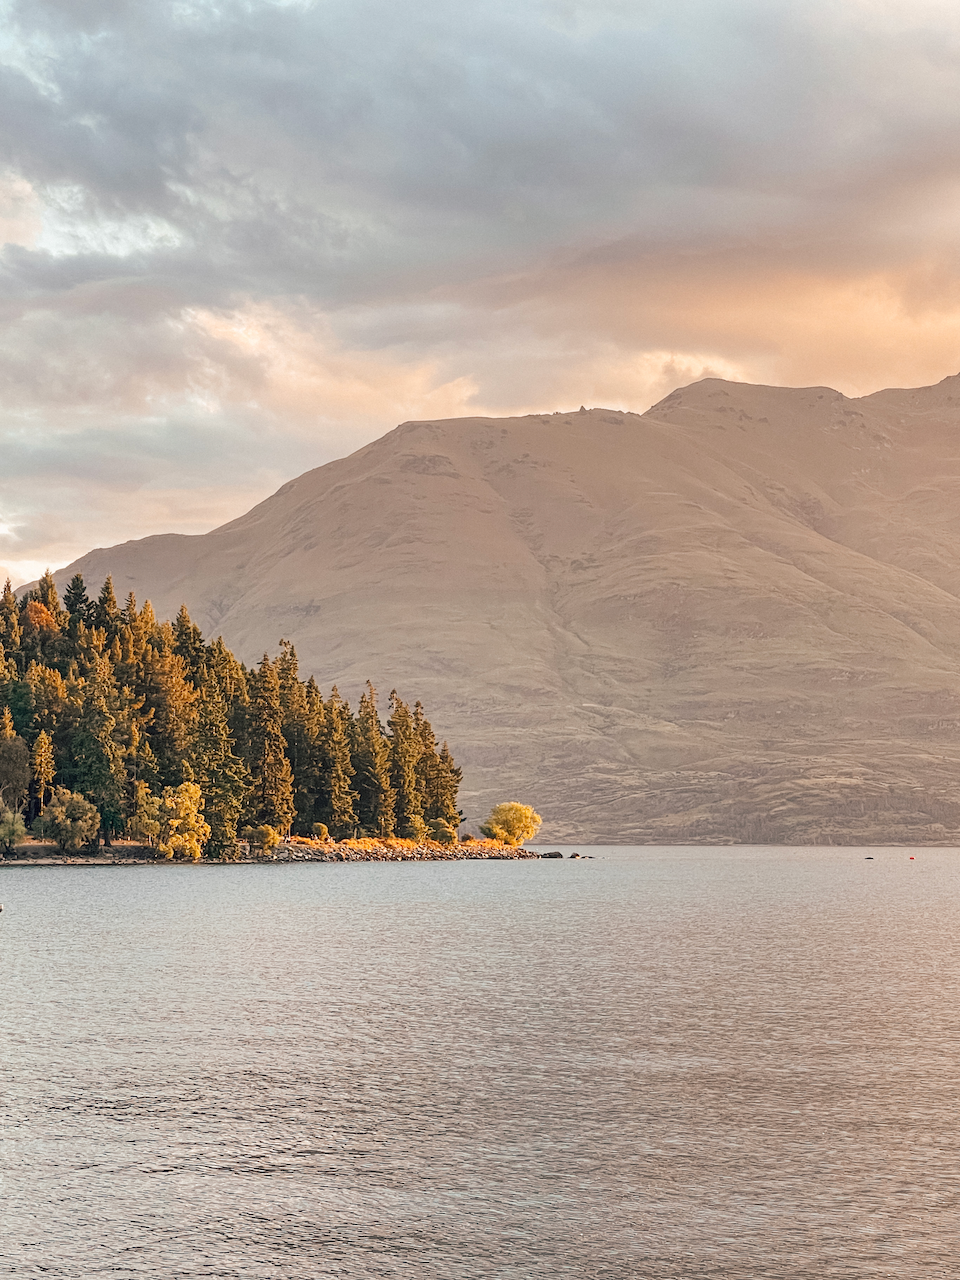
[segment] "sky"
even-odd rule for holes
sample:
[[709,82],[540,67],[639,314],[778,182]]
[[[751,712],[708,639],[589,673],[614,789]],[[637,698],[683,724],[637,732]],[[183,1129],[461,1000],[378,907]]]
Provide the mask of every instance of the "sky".
[[708,375],[786,385],[830,385],[849,395],[935,382],[960,370],[960,5],[929,0],[431,0],[0,0],[0,572],[21,583],[92,548],[158,532],[202,532],[240,514],[294,475],[348,453],[406,419],[535,412],[600,405],[642,411],[675,387]]

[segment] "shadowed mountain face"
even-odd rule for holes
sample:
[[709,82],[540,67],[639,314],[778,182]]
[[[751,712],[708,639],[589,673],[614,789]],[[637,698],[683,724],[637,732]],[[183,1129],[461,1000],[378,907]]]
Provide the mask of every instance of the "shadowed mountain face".
[[544,815],[547,838],[622,842],[705,840],[943,842],[960,833],[960,376],[926,389],[885,391],[853,401],[828,388],[782,389],[707,380],[674,393],[642,416],[597,409],[573,414],[407,423],[349,457],[304,474],[241,518],[206,535],[153,537],[90,553],[56,575],[61,590],[78,570],[94,588],[111,572],[120,598],[130,589],[168,617],[185,601],[198,624],[251,662],[284,637],[295,642],[303,669],[354,697],[365,678],[423,701],[465,766],[464,800],[469,821],[500,798],[532,802]]

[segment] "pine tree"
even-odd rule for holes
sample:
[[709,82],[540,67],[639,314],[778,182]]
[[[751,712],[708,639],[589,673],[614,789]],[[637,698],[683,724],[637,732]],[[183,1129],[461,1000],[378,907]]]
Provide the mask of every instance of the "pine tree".
[[63,609],[52,574],[48,568],[42,576],[34,593],[36,601],[44,606],[59,626],[64,626],[67,622],[67,612]]
[[391,715],[388,721],[390,734],[391,782],[396,795],[396,832],[402,837],[415,840],[424,838],[426,831],[422,810],[417,764],[421,751],[421,743],[409,709],[394,689],[390,696]]
[[326,824],[331,834],[337,838],[348,838],[354,835],[358,821],[356,808],[358,797],[350,786],[354,772],[351,761],[350,709],[334,685],[330,698],[325,705],[325,716],[323,742],[324,765],[322,779],[321,802],[319,806],[320,820]]
[[81,627],[91,627],[95,621],[95,604],[89,599],[82,574],[77,573],[70,581],[64,595],[64,605],[67,616],[67,624],[70,635],[76,637]]
[[165,648],[159,650],[149,643],[145,648],[141,664],[141,676],[135,691],[143,698],[145,711],[149,714],[146,729],[163,785],[177,785],[184,780],[183,764],[186,760],[196,723],[196,691],[187,678],[185,664],[180,656]]
[[456,831],[462,819],[462,813],[457,806],[459,789],[462,778],[462,769],[457,766],[445,740],[439,752],[439,768],[437,772],[437,789],[434,799],[431,817],[447,823]]
[[420,746],[420,754],[417,761],[416,768],[421,809],[425,820],[429,821],[436,816],[433,811],[437,788],[437,778],[439,763],[436,740],[432,727],[427,719],[421,702],[417,701],[414,708],[413,719],[414,727]]
[[99,811],[106,845],[110,843],[112,835],[122,830],[125,820],[126,776],[124,761],[125,752],[116,735],[118,724],[109,704],[116,694],[111,667],[107,659],[101,659],[85,688],[81,711],[72,742],[75,785]]
[[103,584],[95,607],[94,618],[95,625],[104,630],[108,637],[112,637],[118,628],[120,620],[120,612],[114,591],[112,575],[108,575]]
[[365,831],[383,838],[394,835],[396,796],[391,782],[390,751],[377,710],[376,690],[368,680],[365,692],[361,695],[354,731],[353,760],[358,801],[358,816],[360,824]]
[[302,833],[310,832],[315,816],[315,808],[320,788],[321,758],[317,718],[311,707],[307,688],[299,679],[298,660],[294,646],[285,640],[280,640],[281,652],[275,664],[279,683],[284,735],[287,755],[293,775],[294,801],[297,814],[296,829]]
[[286,754],[286,745],[282,730],[282,717],[279,682],[275,668],[265,653],[250,690],[251,698],[248,717],[248,765],[253,780],[246,808],[252,826],[267,825],[281,832],[288,832],[295,814],[292,773]]
[[202,681],[202,673],[205,665],[206,651],[201,631],[192,621],[186,606],[182,603],[174,627],[174,639],[173,651],[183,659],[187,676],[197,689]]
[[48,792],[54,781],[56,774],[56,768],[52,741],[45,730],[41,730],[35,740],[31,759],[31,763],[37,808],[37,813],[42,815]]
[[19,607],[9,579],[7,577],[0,602],[0,638],[6,652],[9,656],[19,650],[21,639],[21,630],[19,618]]
[[208,674],[199,691],[197,728],[191,750],[191,762],[194,779],[200,787],[205,803],[204,816],[211,829],[208,852],[219,855],[235,844],[238,822],[249,786],[249,776],[243,762],[234,753],[228,726],[225,703],[218,682]]

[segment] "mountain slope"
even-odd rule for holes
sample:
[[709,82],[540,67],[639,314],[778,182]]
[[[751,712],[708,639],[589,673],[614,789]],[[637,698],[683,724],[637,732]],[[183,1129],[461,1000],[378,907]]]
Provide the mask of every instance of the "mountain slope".
[[960,376],[930,388],[847,399],[830,389],[781,389],[707,380],[674,393],[642,416],[602,410],[560,415],[407,423],[351,456],[308,472],[236,521],[199,537],[164,535],[91,552],[55,576],[62,587],[77,570],[94,586],[110,571],[119,596],[132,588],[164,617],[185,601],[198,624],[252,662],[284,636],[296,643],[303,667],[353,696],[365,678],[423,700],[466,764],[465,797],[471,820],[494,799],[517,797],[539,805],[550,839],[944,840],[960,822],[960,395]]

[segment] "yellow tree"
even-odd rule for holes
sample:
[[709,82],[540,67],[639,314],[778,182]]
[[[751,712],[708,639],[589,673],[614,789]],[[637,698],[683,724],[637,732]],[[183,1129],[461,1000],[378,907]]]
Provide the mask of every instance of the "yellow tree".
[[38,813],[42,815],[48,790],[52,786],[56,773],[56,768],[52,741],[45,730],[41,730],[35,741],[31,759],[31,765],[38,807]]
[[495,806],[486,822],[480,825],[481,832],[487,837],[511,845],[519,845],[535,836],[542,822],[541,818],[532,807],[515,802],[507,802]]
[[194,782],[185,782],[176,787],[165,787],[161,797],[158,811],[159,831],[159,848],[167,861],[176,857],[197,861],[201,858],[204,845],[210,837],[210,828],[201,815],[204,803],[200,787]]

